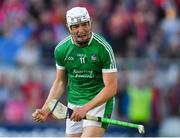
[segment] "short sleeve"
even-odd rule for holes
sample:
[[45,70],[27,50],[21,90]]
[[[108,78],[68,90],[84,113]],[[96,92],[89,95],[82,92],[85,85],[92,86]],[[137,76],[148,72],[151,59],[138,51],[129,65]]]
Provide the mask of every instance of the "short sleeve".
[[117,72],[116,63],[113,50],[112,50],[111,46],[107,43],[103,46],[102,61],[102,71],[103,73],[110,72]]
[[57,69],[65,69],[64,61],[64,57],[63,50],[61,47],[62,46],[57,46],[54,51],[54,55]]

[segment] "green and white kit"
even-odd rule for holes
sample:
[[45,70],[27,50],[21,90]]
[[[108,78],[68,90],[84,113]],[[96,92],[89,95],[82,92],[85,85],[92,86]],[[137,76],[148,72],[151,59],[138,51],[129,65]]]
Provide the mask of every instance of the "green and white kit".
[[[75,104],[73,105],[81,106],[93,99],[104,87],[103,79],[102,77],[102,73],[104,73],[117,72],[114,54],[111,47],[105,39],[101,36],[93,32],[91,38],[87,46],[81,47],[79,47],[74,44],[71,36],[69,36],[57,45],[56,49],[55,50],[55,57],[57,69],[64,69],[67,71],[68,79],[68,103]],[[106,107],[105,114],[107,113],[111,114],[113,106],[113,98],[106,103]]]

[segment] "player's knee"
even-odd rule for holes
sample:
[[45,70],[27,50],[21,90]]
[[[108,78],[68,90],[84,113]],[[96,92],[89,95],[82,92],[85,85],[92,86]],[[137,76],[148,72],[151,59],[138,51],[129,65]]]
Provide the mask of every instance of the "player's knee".
[[82,136],[80,137],[102,137],[104,135],[105,129],[100,127],[94,126],[87,126],[89,127],[84,127],[83,130]]

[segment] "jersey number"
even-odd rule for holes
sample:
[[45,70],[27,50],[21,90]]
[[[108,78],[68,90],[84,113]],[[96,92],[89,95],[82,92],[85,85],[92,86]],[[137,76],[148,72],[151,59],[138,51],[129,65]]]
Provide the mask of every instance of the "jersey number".
[[80,57],[80,61],[82,65],[83,64],[85,63],[85,57]]

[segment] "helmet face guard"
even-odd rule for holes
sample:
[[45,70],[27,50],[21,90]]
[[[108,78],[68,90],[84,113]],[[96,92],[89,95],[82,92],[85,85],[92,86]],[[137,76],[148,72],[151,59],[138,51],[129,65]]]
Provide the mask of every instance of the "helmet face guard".
[[[91,29],[88,31],[90,32],[86,32],[85,34],[79,34],[81,35],[73,33],[71,28],[72,28],[73,25],[76,25],[88,22],[88,25],[90,25],[90,28],[91,28],[91,20],[88,12],[86,8],[80,7],[76,7],[74,8],[73,8],[68,11],[67,12],[66,16],[67,24],[68,27],[72,37],[73,37],[74,42],[80,45],[82,45],[88,43],[89,40],[91,36]],[[83,39],[82,36],[82,35],[87,37],[85,38],[87,39]]]

